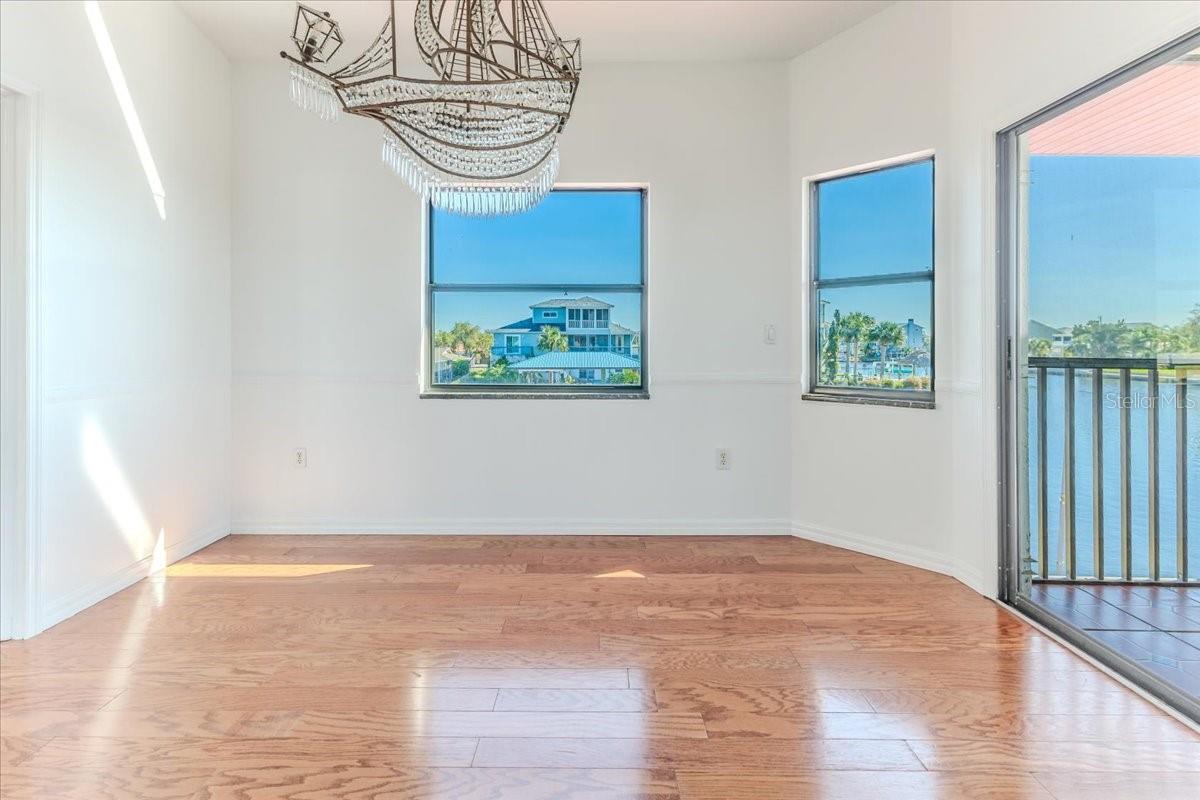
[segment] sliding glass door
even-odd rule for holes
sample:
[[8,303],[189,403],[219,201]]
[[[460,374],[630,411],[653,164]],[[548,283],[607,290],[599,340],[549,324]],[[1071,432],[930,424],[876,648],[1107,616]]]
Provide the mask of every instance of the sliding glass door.
[[1200,101],[1200,35],[1192,35],[1000,133],[1000,233],[1007,333],[1003,358],[1009,397],[1005,423],[1009,600],[1088,647],[1165,698],[1196,715],[1200,710],[1200,412]]

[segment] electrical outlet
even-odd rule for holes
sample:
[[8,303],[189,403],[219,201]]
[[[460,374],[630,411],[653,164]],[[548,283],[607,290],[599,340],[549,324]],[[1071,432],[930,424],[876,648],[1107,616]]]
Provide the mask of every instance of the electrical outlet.
[[293,462],[296,467],[302,468],[307,467],[307,449],[302,447],[300,448],[296,448],[294,452]]
[[775,324],[766,324],[764,327],[764,342],[769,345],[773,345],[777,343],[777,329]]
[[730,451],[726,448],[718,448],[716,452],[716,469],[721,470],[731,470],[731,464]]

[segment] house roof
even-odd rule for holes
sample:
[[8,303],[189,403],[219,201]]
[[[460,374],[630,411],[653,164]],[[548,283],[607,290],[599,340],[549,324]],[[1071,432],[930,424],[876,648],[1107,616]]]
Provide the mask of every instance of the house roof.
[[448,361],[470,360],[473,357],[469,354],[464,354],[458,353],[449,348],[444,347],[436,349],[435,354],[435,362]]
[[535,370],[566,369],[640,369],[640,360],[616,353],[599,351],[592,352],[584,351],[568,351],[566,352],[550,352],[513,363],[510,367],[518,371]]
[[493,330],[489,331],[494,334],[499,333],[523,333],[540,332],[543,327],[552,327],[560,330],[564,330],[565,324],[561,322],[545,321],[539,321],[536,323],[530,318],[526,318]]
[[[566,328],[563,322],[545,321],[540,320],[535,322],[529,317],[489,331],[494,334],[503,334],[540,332],[543,327],[553,327],[565,332]],[[610,323],[607,329],[603,328],[587,329],[572,329],[571,333],[601,334],[608,333],[637,335],[639,332],[616,323]]]
[[545,300],[534,304],[529,307],[534,308],[551,307],[574,308],[587,308],[596,309],[613,308],[612,304],[587,296],[583,296],[578,298],[558,298]]
[[1051,339],[1059,333],[1059,329],[1036,320],[1029,319],[1028,324],[1028,328],[1029,336],[1033,338]]

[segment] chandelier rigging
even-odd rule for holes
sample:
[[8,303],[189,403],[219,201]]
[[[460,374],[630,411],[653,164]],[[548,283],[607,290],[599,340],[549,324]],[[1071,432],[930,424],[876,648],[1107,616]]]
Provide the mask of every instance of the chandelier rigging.
[[383,160],[433,206],[458,213],[480,215],[515,213],[534,207],[552,188],[558,169],[557,139],[571,112],[581,68],[580,41],[559,38],[540,0],[417,0],[413,24],[418,52],[433,72],[434,78],[402,78],[397,69],[395,0],[389,0],[390,15],[374,42],[345,66],[335,69],[329,63],[344,42],[338,23],[326,13],[298,4],[292,37],[297,54],[279,53],[291,63],[291,96],[297,104],[331,121],[344,112],[374,119],[384,124]]

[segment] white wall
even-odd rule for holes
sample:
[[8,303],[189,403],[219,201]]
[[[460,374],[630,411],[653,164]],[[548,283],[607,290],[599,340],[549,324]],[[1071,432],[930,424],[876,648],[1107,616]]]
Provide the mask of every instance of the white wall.
[[165,189],[166,220],[160,219],[81,2],[5,2],[0,5],[0,69],[4,80],[35,91],[39,117],[36,363],[40,375],[34,545],[37,552],[35,627],[50,625],[148,573],[160,532],[167,562],[228,533],[230,445],[230,75],[227,61],[171,3],[101,3],[101,9]]
[[[792,61],[790,72],[791,207],[800,215],[808,176],[926,149],[936,149],[937,409],[932,411],[850,406],[794,400],[790,417],[794,442],[792,514],[800,533],[955,574],[979,590],[993,594],[996,584],[997,539],[994,220],[994,133],[1042,107],[1200,25],[1200,2],[932,2],[898,4]],[[799,280],[792,313],[798,332],[807,312]],[[795,274],[803,270],[803,227],[796,228]],[[802,351],[796,346],[797,375]]]
[[[234,363],[234,529],[242,531],[788,531],[788,346],[763,344],[763,323],[785,324],[789,286],[786,153],[786,65],[601,65],[589,68],[562,144],[562,182],[648,183],[650,400],[443,400],[418,398],[422,271],[420,200],[379,161],[381,126],[355,117],[327,124],[290,103],[283,64],[235,66]],[[726,473],[715,470],[715,448],[731,448],[734,468]],[[308,447],[308,468],[291,466],[293,447]],[[568,466],[558,455],[568,445],[577,455]]]
[[[563,182],[648,183],[650,401],[420,400],[418,392],[422,280],[420,203],[379,161],[379,126],[353,117],[330,126],[292,106],[280,64],[229,65],[170,3],[102,5],[166,190],[167,219],[159,219],[80,4],[5,2],[0,6],[4,76],[40,89],[39,365],[38,525],[40,620],[51,623],[147,572],[160,529],[168,561],[230,530],[750,532],[791,531],[954,573],[984,592],[993,588],[996,549],[992,136],[996,130],[1200,23],[1198,3],[908,3],[897,5],[788,64],[602,65],[589,68],[563,147]],[[798,399],[803,362],[803,185],[806,176],[926,149],[937,151],[938,409],[925,411],[812,403]],[[581,456],[571,468],[544,459],[568,446]],[[732,449],[733,470],[714,470],[716,447]],[[780,345],[763,344],[763,323],[779,325]],[[308,469],[291,466],[292,449],[308,447]]]

